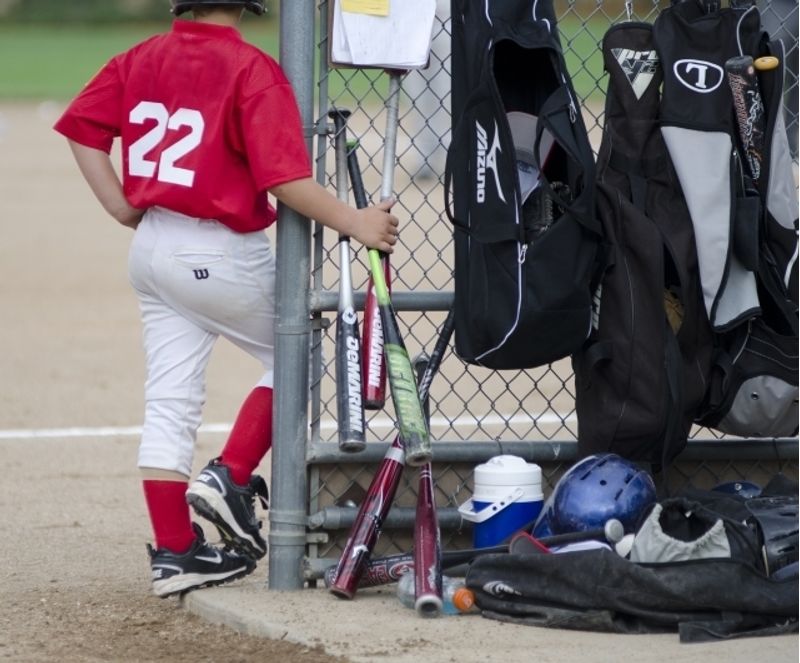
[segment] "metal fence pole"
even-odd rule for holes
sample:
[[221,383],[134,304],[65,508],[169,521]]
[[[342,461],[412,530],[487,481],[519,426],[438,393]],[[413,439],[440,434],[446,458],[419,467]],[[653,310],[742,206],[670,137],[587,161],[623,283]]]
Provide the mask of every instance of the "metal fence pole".
[[[306,537],[306,504],[307,486],[305,461],[308,415],[308,371],[311,327],[309,317],[310,240],[309,220],[280,204],[276,236],[277,286],[277,317],[275,341],[275,421],[273,426],[274,442],[272,454],[272,503],[270,513],[269,588],[277,590],[294,590],[303,588],[302,567]],[[280,63],[292,84],[299,106],[309,152],[312,146],[313,128],[313,75],[314,29],[314,0],[282,0],[280,4]]]

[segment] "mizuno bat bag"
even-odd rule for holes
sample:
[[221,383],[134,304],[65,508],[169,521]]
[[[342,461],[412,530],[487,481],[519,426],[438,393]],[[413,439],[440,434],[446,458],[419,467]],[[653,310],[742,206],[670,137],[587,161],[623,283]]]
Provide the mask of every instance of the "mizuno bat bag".
[[591,313],[591,282],[595,273],[601,230],[594,211],[594,161],[579,103],[565,65],[551,0],[507,0],[502,2],[452,1],[452,136],[445,173],[445,208],[454,228],[455,351],[464,361],[494,369],[522,369],[544,365],[576,351],[589,334]]

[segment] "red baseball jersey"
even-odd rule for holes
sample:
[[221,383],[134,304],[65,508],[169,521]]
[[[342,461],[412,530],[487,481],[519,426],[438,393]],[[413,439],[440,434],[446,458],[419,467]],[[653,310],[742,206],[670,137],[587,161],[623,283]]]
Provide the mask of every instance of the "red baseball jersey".
[[265,193],[270,187],[312,175],[294,92],[277,62],[261,50],[243,40],[238,29],[177,19],[168,33],[152,37],[110,60],[76,97],[56,124],[54,129],[78,143],[110,153],[114,137],[121,137],[123,190],[130,204],[138,208],[161,206],[192,217],[215,219],[241,233],[264,229],[273,223],[277,216]]

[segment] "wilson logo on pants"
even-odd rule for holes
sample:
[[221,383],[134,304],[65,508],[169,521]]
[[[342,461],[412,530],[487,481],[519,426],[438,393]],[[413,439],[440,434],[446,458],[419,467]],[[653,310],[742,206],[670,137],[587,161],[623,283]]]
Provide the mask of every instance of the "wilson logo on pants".
[[209,273],[208,269],[194,269],[193,271],[194,275],[197,280],[203,280],[209,278]]

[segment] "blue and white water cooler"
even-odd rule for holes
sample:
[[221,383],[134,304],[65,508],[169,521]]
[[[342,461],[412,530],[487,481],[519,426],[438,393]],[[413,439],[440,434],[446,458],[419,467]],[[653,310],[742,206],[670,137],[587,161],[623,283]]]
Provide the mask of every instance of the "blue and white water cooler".
[[459,513],[467,520],[473,523],[473,545],[477,548],[497,545],[524,527],[532,525],[542,508],[543,496],[541,481],[541,468],[533,463],[528,463],[522,458],[511,455],[499,455],[476,467],[474,473],[474,490],[472,498],[459,507]]

